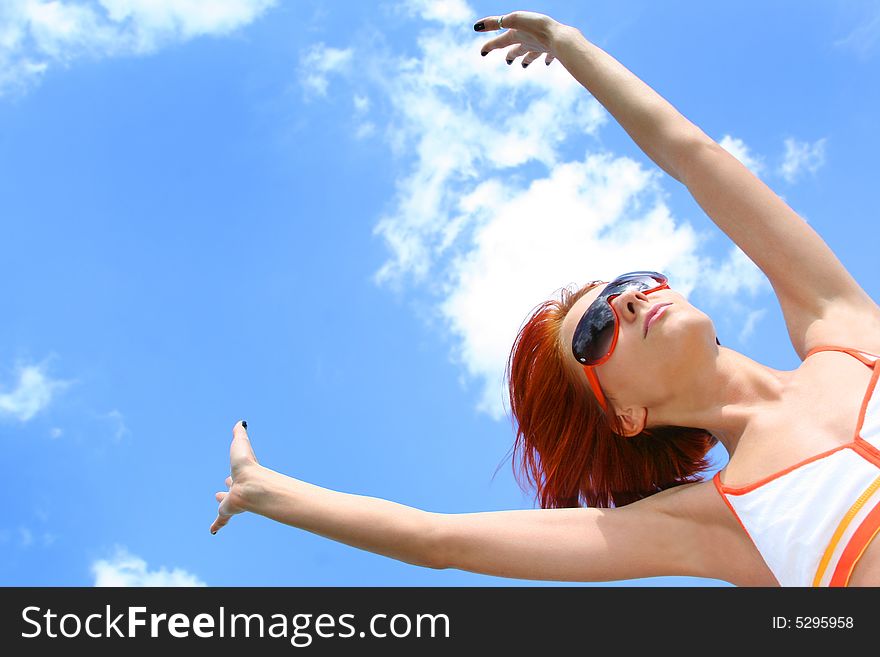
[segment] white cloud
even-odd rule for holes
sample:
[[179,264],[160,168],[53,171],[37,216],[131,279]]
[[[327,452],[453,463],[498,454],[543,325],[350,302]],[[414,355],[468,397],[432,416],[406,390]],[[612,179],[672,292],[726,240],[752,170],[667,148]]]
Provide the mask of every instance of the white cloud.
[[360,113],[364,113],[368,111],[370,107],[370,101],[368,97],[359,94],[355,94],[353,98],[353,102],[356,112]]
[[826,137],[813,143],[801,142],[788,137],[785,141],[785,154],[784,161],[779,170],[780,174],[790,183],[794,183],[804,170],[814,173],[824,164]]
[[0,96],[9,89],[24,88],[36,82],[50,66],[66,65],[84,56],[99,57],[151,53],[170,43],[183,42],[203,35],[225,35],[252,21],[274,4],[277,0],[214,0],[210,3],[199,0],[98,0],[94,1],[28,0],[5,0],[0,6]]
[[[506,412],[502,375],[513,339],[530,310],[565,286],[610,278],[629,269],[655,269],[669,273],[674,287],[687,297],[705,270],[721,271],[717,285],[735,293],[761,290],[760,271],[735,253],[718,265],[703,255],[702,239],[688,223],[671,215],[661,183],[662,172],[597,148],[594,138],[610,116],[559,64],[529,67],[507,66],[500,51],[480,58],[480,47],[487,37],[462,29],[462,22],[478,17],[463,3],[436,5],[408,1],[403,7],[425,19],[417,36],[418,56],[388,57],[370,67],[366,54],[357,58],[372,87],[370,95],[389,108],[384,129],[399,172],[393,204],[373,230],[388,246],[389,257],[374,276],[377,283],[400,289],[407,286],[431,298],[425,320],[441,324],[453,337],[452,355],[467,379],[479,382],[478,409],[498,419]],[[727,147],[754,168],[762,166],[741,140],[727,138]]]
[[760,177],[761,172],[764,170],[765,166],[761,158],[751,154],[748,146],[741,140],[733,137],[729,135],[725,135],[718,143],[735,157],[745,166],[752,171],[755,175]]
[[201,0],[99,0],[113,23],[128,26],[129,35],[140,52],[150,52],[167,41],[183,41],[203,35],[225,35],[252,21],[275,4],[276,0],[212,0],[208,2]]
[[372,136],[376,131],[376,126],[374,122],[364,118],[369,112],[371,105],[370,97],[360,94],[353,95],[353,104],[357,123],[354,134],[355,138],[359,140],[365,139]]
[[[735,325],[745,319],[738,336],[740,344],[746,343],[753,333],[758,321],[766,315],[766,308],[756,309],[749,307],[747,295],[754,298],[765,292],[772,292],[772,287],[764,274],[738,246],[732,245],[729,250],[725,259],[713,264],[710,276],[703,276],[700,281],[701,291],[708,303],[723,311],[727,319]],[[722,339],[722,343],[726,346],[731,345]]]
[[738,337],[741,343],[745,343],[752,335],[757,324],[766,314],[767,310],[765,309],[759,309],[748,313],[746,320]]
[[463,25],[476,18],[474,11],[464,0],[405,0],[401,6],[408,15],[422,19],[436,21],[446,24]]
[[[38,544],[43,547],[50,547],[57,541],[58,536],[49,532],[44,532],[36,537],[34,531],[27,527],[21,526],[18,529],[19,543],[19,548],[26,549]],[[9,531],[0,531],[0,544],[8,542],[10,537]]]
[[14,389],[8,392],[0,392],[0,418],[7,416],[14,417],[23,422],[29,420],[49,405],[55,393],[67,386],[69,382],[51,379],[45,372],[45,365],[36,365],[22,366],[18,368],[18,381]]
[[845,36],[833,43],[836,46],[856,52],[860,57],[865,58],[870,55],[880,41],[880,8],[875,6],[873,9],[873,16],[859,17],[856,21],[857,26]]
[[358,125],[355,131],[355,135],[356,139],[364,139],[373,135],[376,131],[376,127],[374,123],[370,122],[365,122]]
[[149,570],[146,562],[141,558],[131,554],[124,548],[118,547],[112,557],[107,560],[97,560],[92,564],[91,569],[95,577],[95,587],[196,587],[207,586],[198,577],[179,568],[171,570],[161,567],[157,570]]
[[745,290],[755,295],[764,290],[772,289],[765,275],[743,251],[738,246],[733,245],[728,252],[727,258],[723,261],[713,265],[712,276],[708,276],[700,282],[710,294],[728,297],[735,297],[741,290]]
[[123,414],[115,409],[107,413],[100,416],[111,423],[113,432],[114,439],[118,442],[122,440],[126,435],[131,434],[124,420]]
[[420,282],[451,246],[462,246],[467,233],[492,216],[459,211],[459,200],[496,175],[512,175],[511,169],[534,162],[546,169],[558,163],[559,150],[569,136],[596,133],[608,116],[558,64],[539,71],[506,66],[502,56],[482,58],[477,54],[484,36],[463,41],[459,30],[426,28],[418,40],[423,55],[418,59],[402,59],[385,63],[381,68],[393,73],[378,81],[393,106],[392,150],[403,157],[415,157],[410,170],[399,180],[395,211],[381,218],[374,231],[384,239],[394,255],[377,273],[377,282],[398,285],[407,275]]
[[353,49],[340,49],[329,47],[322,43],[314,44],[300,59],[300,77],[301,83],[308,95],[326,96],[328,84],[328,75],[332,73],[339,73],[346,70],[352,60]]
[[475,232],[469,249],[450,263],[446,272],[448,294],[440,307],[444,320],[458,340],[455,356],[469,375],[483,381],[478,408],[496,418],[503,416],[505,400],[501,384],[510,347],[522,322],[535,305],[554,295],[563,284],[583,284],[594,278],[607,280],[624,271],[646,268],[670,272],[677,290],[688,295],[695,281],[686,259],[696,256],[697,236],[688,225],[676,224],[658,193],[656,175],[630,160],[603,154],[589,156],[583,161],[561,164],[523,189],[492,180],[477,188],[463,203],[474,204],[472,212],[490,216]]

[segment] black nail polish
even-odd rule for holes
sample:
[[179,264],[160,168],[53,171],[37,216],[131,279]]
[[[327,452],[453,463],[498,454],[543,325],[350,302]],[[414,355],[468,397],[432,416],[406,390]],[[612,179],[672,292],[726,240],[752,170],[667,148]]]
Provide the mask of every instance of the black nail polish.
[[212,533],[211,531],[212,535],[216,535],[216,531],[212,531]]
[[524,68],[525,68],[529,65],[527,63],[523,63],[522,66]]
[[483,57],[487,56],[488,52],[481,52],[481,54]]
[[242,420],[241,424],[244,429],[247,429],[247,422],[244,420]]
[[478,23],[474,25],[474,30],[476,31],[480,31],[484,30],[485,26],[483,22]]
[[506,60],[507,64],[510,65],[514,62],[511,60]]
[[551,61],[545,61],[545,63],[548,67],[551,63]]

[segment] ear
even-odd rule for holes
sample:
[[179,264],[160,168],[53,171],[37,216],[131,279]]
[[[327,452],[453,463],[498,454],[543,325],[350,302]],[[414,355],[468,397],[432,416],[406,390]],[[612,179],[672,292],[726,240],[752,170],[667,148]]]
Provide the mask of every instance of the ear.
[[647,420],[647,408],[628,408],[618,412],[617,416],[623,432],[624,437],[629,438],[637,435],[645,429]]

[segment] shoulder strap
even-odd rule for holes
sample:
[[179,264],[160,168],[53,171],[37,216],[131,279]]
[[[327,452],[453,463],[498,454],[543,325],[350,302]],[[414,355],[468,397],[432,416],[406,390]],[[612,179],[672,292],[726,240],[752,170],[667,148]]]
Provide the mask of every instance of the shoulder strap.
[[804,358],[805,360],[815,353],[823,351],[836,351],[846,353],[857,359],[868,367],[873,367],[878,360],[878,356],[857,350],[834,346],[820,346],[809,351]]

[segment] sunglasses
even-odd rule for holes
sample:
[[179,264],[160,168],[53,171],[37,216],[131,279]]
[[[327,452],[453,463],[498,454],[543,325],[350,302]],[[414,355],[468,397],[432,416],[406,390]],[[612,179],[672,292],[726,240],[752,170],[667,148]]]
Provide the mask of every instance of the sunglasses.
[[612,354],[618,340],[620,321],[611,301],[625,291],[632,289],[648,294],[663,289],[668,289],[668,278],[661,273],[650,271],[637,271],[621,275],[608,284],[586,310],[574,331],[572,342],[572,351],[576,359],[582,364],[593,391],[601,407],[607,412],[607,401],[602,391],[593,368],[607,361]]

